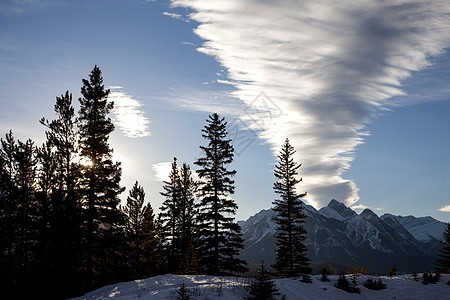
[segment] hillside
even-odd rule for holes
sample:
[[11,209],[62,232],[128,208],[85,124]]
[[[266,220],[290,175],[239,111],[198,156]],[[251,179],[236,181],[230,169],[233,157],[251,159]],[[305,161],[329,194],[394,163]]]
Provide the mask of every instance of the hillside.
[[[151,300],[166,299],[177,299],[177,289],[183,282],[187,287],[192,300],[201,299],[247,299],[250,295],[245,287],[247,282],[246,278],[225,277],[174,275],[163,275],[146,279],[120,283],[98,289],[74,300],[118,299],[122,300],[133,299],[147,299]],[[450,287],[444,283],[450,280],[450,275],[444,275],[439,283],[424,285],[420,282],[413,281],[410,275],[403,275],[390,278],[386,277],[381,277],[387,288],[383,290],[374,291],[363,287],[362,284],[368,276],[359,276],[358,283],[360,284],[361,294],[350,294],[334,287],[338,276],[330,276],[331,281],[325,283],[320,281],[320,276],[313,276],[313,283],[303,283],[293,279],[276,279],[276,284],[281,294],[278,299],[284,294],[287,300],[318,299],[423,299],[447,299]]]

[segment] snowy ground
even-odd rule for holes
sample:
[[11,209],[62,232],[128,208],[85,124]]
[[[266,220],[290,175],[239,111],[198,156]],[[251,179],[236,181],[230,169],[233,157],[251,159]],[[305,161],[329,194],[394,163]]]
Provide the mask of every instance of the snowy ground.
[[[185,275],[163,275],[146,279],[120,283],[104,287],[75,299],[79,300],[84,299],[88,300],[95,299],[150,299],[154,300],[165,299],[177,299],[177,290],[182,283],[186,285],[193,300],[198,299],[251,299],[246,287],[249,281],[245,278],[204,276],[198,275],[193,276]],[[280,293],[286,295],[286,300],[293,299],[297,300],[308,299],[425,299],[450,299],[450,286],[444,283],[450,280],[450,275],[443,275],[439,283],[424,285],[420,282],[422,277],[419,273],[419,282],[414,282],[411,275],[404,275],[392,277],[380,277],[387,287],[385,290],[372,291],[361,285],[369,276],[362,275],[358,279],[361,294],[350,294],[334,287],[338,276],[329,276],[330,282],[321,282],[319,275],[313,277],[313,283],[303,283],[293,279],[279,279],[275,280]]]

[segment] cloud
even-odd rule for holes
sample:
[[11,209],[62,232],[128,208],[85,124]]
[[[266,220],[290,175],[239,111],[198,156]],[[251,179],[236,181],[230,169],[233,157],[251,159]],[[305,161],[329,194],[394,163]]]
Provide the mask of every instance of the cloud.
[[184,18],[182,15],[176,13],[164,12],[163,11],[163,15],[165,15],[175,19],[181,20],[185,22],[190,22],[189,19]]
[[359,204],[357,205],[351,206],[350,208],[354,210],[357,209],[368,209],[380,211],[382,209],[380,208],[375,208],[368,206],[367,206],[363,204]]
[[189,42],[183,41],[185,42],[181,42],[181,44],[192,46],[194,46],[195,48],[195,44],[191,42]]
[[[172,162],[161,162],[152,165],[153,173],[154,171],[154,176],[155,180],[163,182],[164,181],[169,181],[169,175],[172,169]],[[198,181],[200,180],[196,171],[191,169],[191,172],[193,180]],[[182,166],[183,165],[178,165],[178,169],[180,170]]]
[[[169,92],[170,96],[166,100],[170,102],[178,108],[181,108],[192,111],[200,111],[208,113],[213,113],[215,112],[222,115],[235,116],[242,114],[245,109],[245,107],[240,100],[234,97],[225,91],[221,92],[214,90],[205,89],[197,90],[189,88],[177,87],[177,89]],[[202,81],[202,86],[208,86],[216,81],[212,81],[207,84]]]
[[439,211],[444,212],[450,212],[450,205],[447,205],[443,206],[444,207],[438,209]]
[[114,109],[113,111],[115,123],[125,135],[131,138],[137,138],[151,135],[149,128],[150,122],[141,109],[142,104],[131,96],[121,90],[117,90],[123,88],[119,86],[110,86],[111,92],[109,96],[110,100],[114,101]]
[[4,0],[0,5],[0,13],[5,14],[24,14],[39,9],[43,9],[54,6],[58,5],[62,5],[62,3],[52,0]]
[[300,171],[303,181],[300,189],[308,192],[307,201],[316,207],[324,206],[334,198],[351,205],[359,200],[358,189],[354,182],[343,178],[343,173],[351,166],[357,146],[364,142],[364,138],[368,133],[364,131],[365,124],[383,108],[398,105],[395,101],[405,94],[401,85],[412,73],[430,66],[429,57],[441,54],[450,44],[450,4],[447,0],[337,1],[305,1],[281,0],[276,2],[259,0],[220,0],[212,2],[203,0],[172,0],[173,7],[185,7],[191,11],[190,18],[199,24],[194,32],[205,41],[198,51],[214,57],[227,71],[229,82],[236,90],[231,94],[249,106],[262,91],[281,110],[281,114],[265,115],[271,119],[249,125],[260,129],[259,137],[271,143],[273,152],[277,154],[286,136],[297,150],[295,160],[302,164]]
[[161,162],[159,163],[153,164],[152,167],[154,174],[154,176],[155,180],[160,181],[167,181],[169,180],[169,176],[172,166],[171,167],[172,162]]

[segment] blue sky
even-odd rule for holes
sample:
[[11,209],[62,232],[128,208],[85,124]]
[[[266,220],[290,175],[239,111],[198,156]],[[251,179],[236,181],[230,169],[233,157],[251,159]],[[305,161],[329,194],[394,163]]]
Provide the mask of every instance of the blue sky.
[[216,112],[227,117],[237,153],[233,167],[237,170],[235,199],[240,207],[236,219],[244,219],[262,209],[270,207],[275,195],[272,190],[275,155],[286,136],[297,149],[296,160],[304,165],[299,170],[304,180],[298,189],[308,191],[307,202],[319,209],[334,198],[360,210],[367,206],[379,214],[386,212],[403,215],[432,216],[445,222],[450,218],[450,182],[450,58],[447,50],[450,45],[450,5],[445,1],[379,1],[278,1],[276,6],[266,1],[247,0],[215,1],[191,1],[97,0],[93,1],[7,0],[0,3],[0,132],[3,136],[12,128],[17,138],[31,138],[39,144],[44,140],[44,128],[37,122],[42,116],[52,120],[55,98],[68,90],[78,99],[82,78],[86,78],[96,63],[102,69],[106,85],[111,87],[117,108],[113,117],[117,129],[111,137],[116,159],[123,164],[123,185],[130,188],[136,179],[144,186],[149,201],[156,210],[162,204],[160,174],[175,155],[180,162],[192,163],[200,154],[199,145],[204,144],[200,131],[209,113]]

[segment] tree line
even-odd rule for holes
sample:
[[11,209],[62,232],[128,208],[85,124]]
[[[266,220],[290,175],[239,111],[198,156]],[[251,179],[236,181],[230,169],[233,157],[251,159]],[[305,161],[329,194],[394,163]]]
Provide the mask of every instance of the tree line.
[[[8,298],[40,297],[60,299],[79,295],[98,287],[116,282],[137,279],[166,273],[224,275],[244,273],[248,271],[246,262],[238,258],[239,250],[243,248],[241,229],[234,217],[238,207],[233,199],[235,170],[230,169],[234,156],[234,148],[227,132],[227,121],[215,113],[209,116],[201,133],[206,143],[200,146],[202,156],[194,162],[199,180],[194,179],[193,172],[187,163],[180,164],[174,157],[168,180],[164,182],[161,194],[165,199],[156,217],[150,202],[145,202],[145,191],[137,180],[131,189],[124,206],[120,205],[119,195],[126,189],[120,185],[122,171],[120,162],[113,162],[109,137],[115,128],[108,114],[114,109],[114,103],[108,99],[110,91],[105,88],[101,71],[96,65],[87,78],[82,80],[80,107],[77,115],[72,102],[72,94],[68,91],[56,99],[54,121],[43,118],[39,121],[45,127],[46,141],[38,147],[32,140],[15,140],[12,130],[0,139],[0,285]],[[278,180],[274,188],[281,198],[274,202],[278,216],[276,220],[278,226],[277,261],[274,266],[282,276],[302,276],[306,281],[311,271],[306,253],[301,196],[295,190],[298,165],[292,160],[293,148],[286,139],[274,174]]]

